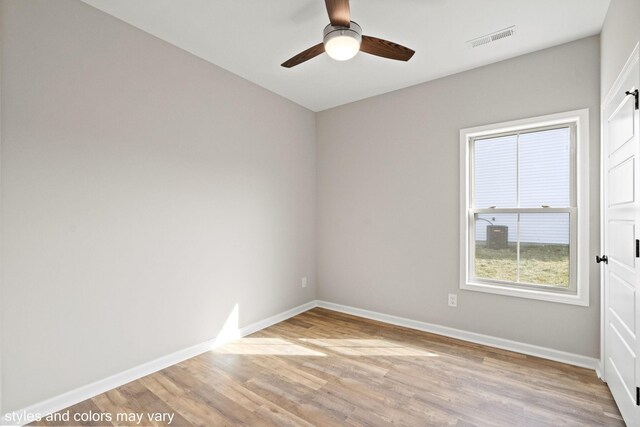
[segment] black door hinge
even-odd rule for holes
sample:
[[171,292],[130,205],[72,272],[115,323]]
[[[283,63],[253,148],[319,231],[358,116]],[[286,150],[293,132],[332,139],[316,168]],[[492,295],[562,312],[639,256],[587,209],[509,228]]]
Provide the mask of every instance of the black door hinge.
[[603,257],[597,256],[596,257],[596,262],[598,263],[605,262],[603,263],[608,264],[608,257],[605,255],[601,256]]
[[628,96],[632,96],[631,95],[635,97],[635,109],[638,110],[640,109],[640,93],[638,89],[637,89],[633,91],[627,91],[624,93]]
[[640,240],[638,239],[636,239],[636,258],[640,258]]
[[636,387],[636,405],[639,406],[640,406],[640,387]]

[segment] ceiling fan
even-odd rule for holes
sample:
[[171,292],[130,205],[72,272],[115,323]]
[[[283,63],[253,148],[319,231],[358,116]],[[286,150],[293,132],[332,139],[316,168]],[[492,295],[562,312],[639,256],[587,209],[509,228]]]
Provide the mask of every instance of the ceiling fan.
[[284,68],[291,68],[311,59],[325,52],[335,60],[344,61],[352,58],[360,51],[385,58],[403,61],[408,61],[415,54],[413,50],[392,42],[374,37],[363,35],[361,27],[356,23],[350,20],[350,11],[349,0],[324,0],[331,23],[325,27],[323,33],[323,42],[316,45],[298,54],[281,64]]

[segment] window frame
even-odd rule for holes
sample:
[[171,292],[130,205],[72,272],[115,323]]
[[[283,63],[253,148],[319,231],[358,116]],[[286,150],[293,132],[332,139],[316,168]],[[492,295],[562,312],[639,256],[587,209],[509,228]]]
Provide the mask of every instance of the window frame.
[[[589,120],[588,109],[573,111],[465,129],[460,130],[461,165],[460,254],[460,289],[584,306],[589,306],[589,223],[588,219],[589,197]],[[473,150],[475,141],[497,136],[559,128],[571,126],[571,159],[570,172],[571,198],[569,207],[557,208],[475,208],[473,204]],[[566,289],[551,285],[527,284],[487,279],[474,279],[475,255],[475,214],[503,214],[540,213],[568,213],[570,224],[570,287]]]

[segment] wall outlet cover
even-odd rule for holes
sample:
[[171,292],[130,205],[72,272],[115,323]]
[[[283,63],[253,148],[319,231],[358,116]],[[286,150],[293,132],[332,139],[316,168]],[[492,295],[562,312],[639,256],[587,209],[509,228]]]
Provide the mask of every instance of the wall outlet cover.
[[448,306],[453,307],[457,307],[457,294],[448,294]]

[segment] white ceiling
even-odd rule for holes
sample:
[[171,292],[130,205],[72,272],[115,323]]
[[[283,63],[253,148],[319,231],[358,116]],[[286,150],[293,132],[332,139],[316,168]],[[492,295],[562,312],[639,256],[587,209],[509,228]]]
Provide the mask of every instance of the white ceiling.
[[[364,34],[387,39],[414,49],[417,54],[407,63],[389,60],[361,53],[348,62],[333,61],[325,54],[291,69],[282,68],[280,64],[297,53],[322,41],[322,31],[328,21],[324,0],[84,0],[83,1],[187,51],[312,110],[318,111],[398,89],[599,33],[609,4],[609,0],[351,0],[351,18],[362,26]],[[511,26],[516,25],[516,35],[472,50],[465,41]]]

